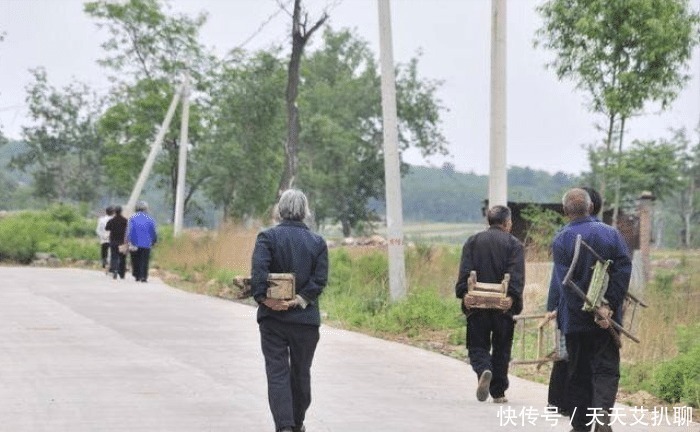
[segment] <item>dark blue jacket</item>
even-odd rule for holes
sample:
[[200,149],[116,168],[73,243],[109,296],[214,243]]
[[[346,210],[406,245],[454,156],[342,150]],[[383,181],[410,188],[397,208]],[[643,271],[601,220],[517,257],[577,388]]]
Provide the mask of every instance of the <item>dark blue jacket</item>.
[[[613,320],[622,323],[622,305],[629,286],[632,266],[627,246],[618,230],[589,216],[572,221],[563,228],[555,237],[552,244],[553,266],[547,309],[552,310],[557,309],[557,318],[562,330],[566,334],[592,331],[600,328],[595,324],[593,314],[582,311],[583,301],[567,287],[561,284],[572,262],[577,234],[581,234],[584,241],[603,258],[614,261],[609,268],[609,282],[606,296],[613,314]],[[572,279],[583,291],[587,292],[596,259],[586,248],[582,246]]]
[[268,273],[294,273],[296,292],[309,303],[306,309],[297,307],[284,311],[274,311],[262,304],[258,305],[257,322],[267,318],[271,318],[286,322],[320,326],[320,315],[317,299],[326,286],[328,275],[328,252],[325,240],[320,236],[314,233],[302,222],[285,220],[278,225],[263,231],[258,234],[252,260],[251,291],[256,301],[260,303],[266,298]]

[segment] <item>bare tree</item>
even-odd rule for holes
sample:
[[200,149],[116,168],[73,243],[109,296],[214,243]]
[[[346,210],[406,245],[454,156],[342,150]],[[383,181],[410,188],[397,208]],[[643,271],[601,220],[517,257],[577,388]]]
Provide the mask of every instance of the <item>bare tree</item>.
[[308,24],[308,12],[301,7],[301,0],[294,0],[294,6],[292,16],[292,50],[288,68],[288,76],[286,92],[287,126],[287,139],[285,143],[285,159],[284,170],[278,188],[278,198],[284,190],[293,186],[297,175],[298,157],[298,149],[300,130],[300,124],[298,108],[296,103],[300,78],[300,64],[304,49],[312,34],[325,23],[329,16],[325,10],[321,16],[309,29]]

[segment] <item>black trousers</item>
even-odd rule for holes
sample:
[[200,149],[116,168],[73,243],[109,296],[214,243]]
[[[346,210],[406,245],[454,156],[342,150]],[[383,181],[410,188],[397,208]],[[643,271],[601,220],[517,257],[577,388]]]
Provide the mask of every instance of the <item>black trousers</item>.
[[598,329],[590,332],[566,334],[566,344],[569,357],[568,365],[569,393],[573,416],[571,423],[575,428],[591,430],[586,424],[592,422],[593,408],[597,408],[609,411],[614,405],[617,393],[620,375],[620,351],[608,330]]
[[111,255],[110,262],[110,273],[116,273],[121,277],[119,278],[124,278],[126,270],[126,258],[125,254],[120,253],[118,249],[119,244],[115,243],[110,243],[110,251]]
[[473,310],[467,317],[467,338],[466,345],[470,362],[478,378],[484,370],[492,370],[492,379],[490,385],[490,393],[493,398],[503,397],[509,386],[508,369],[511,353],[514,329],[514,322],[511,316],[497,310]]
[[319,327],[311,325],[284,323],[271,318],[261,320],[259,325],[262,351],[264,355],[268,389],[268,400],[277,431],[286,427],[301,427],[304,421],[306,412],[311,402],[311,388],[310,371],[316,347],[319,340]]
[[571,411],[568,393],[568,360],[560,360],[553,363],[548,389],[548,403],[550,406],[557,407],[561,413],[570,413]]
[[136,251],[131,254],[132,264],[132,272],[136,280],[144,280],[144,281],[148,279],[149,268],[150,254],[151,248],[142,248],[138,247]]
[[108,262],[108,253],[110,250],[110,243],[108,242],[106,243],[101,243],[101,257],[102,267],[105,268],[111,262]]

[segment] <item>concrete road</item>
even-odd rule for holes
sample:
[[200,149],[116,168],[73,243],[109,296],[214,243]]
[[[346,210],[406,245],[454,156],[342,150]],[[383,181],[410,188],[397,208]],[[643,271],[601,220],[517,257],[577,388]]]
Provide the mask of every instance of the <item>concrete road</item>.
[[[135,432],[274,431],[267,403],[265,380],[254,308],[232,302],[183,292],[154,279],[147,284],[110,279],[100,272],[83,270],[0,267],[0,432],[81,432],[114,431]],[[557,416],[545,418],[546,386],[512,378],[508,404],[479,403],[475,398],[475,377],[466,363],[427,351],[324,326],[312,373],[314,398],[307,420],[308,432],[474,431],[569,431],[567,420]],[[700,427],[673,425],[673,412],[669,412],[670,426],[653,426],[652,414],[635,414],[630,407],[621,407],[620,415],[627,427],[616,427],[614,431],[699,431]]]

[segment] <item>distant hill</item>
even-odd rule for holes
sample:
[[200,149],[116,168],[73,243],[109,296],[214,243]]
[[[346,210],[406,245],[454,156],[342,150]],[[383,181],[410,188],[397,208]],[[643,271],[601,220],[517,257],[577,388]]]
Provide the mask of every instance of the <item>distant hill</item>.
[[[488,176],[456,171],[449,163],[442,168],[418,166],[410,166],[409,171],[402,179],[402,196],[405,220],[420,222],[481,222],[483,218],[481,209],[488,194]],[[519,167],[511,167],[508,171],[508,193],[509,201],[524,202],[559,202],[564,191],[568,188],[578,184],[575,176],[562,173],[551,174],[545,171]],[[5,184],[7,190],[11,186],[15,188],[22,184],[31,184],[32,180],[31,175],[15,170],[9,169],[7,165],[13,156],[25,151],[26,143],[14,141],[0,147],[0,183]],[[161,193],[154,188],[147,188],[148,192],[146,197],[162,219],[168,220],[170,216],[169,206],[163,201]],[[383,214],[385,206],[383,202],[374,201],[369,204],[378,214]],[[205,218],[208,224],[215,224],[215,216]],[[204,213],[215,213],[213,209],[203,208]]]
[[[482,210],[483,202],[488,196],[488,176],[469,173],[457,172],[448,165],[442,168],[411,166],[409,172],[402,180],[402,196],[405,220],[412,221],[459,222],[483,221]],[[508,201],[525,202],[559,202],[565,190],[577,184],[577,177],[563,173],[549,174],[548,172],[529,168],[511,167],[508,171]],[[380,204],[377,208],[383,211],[384,205]]]

